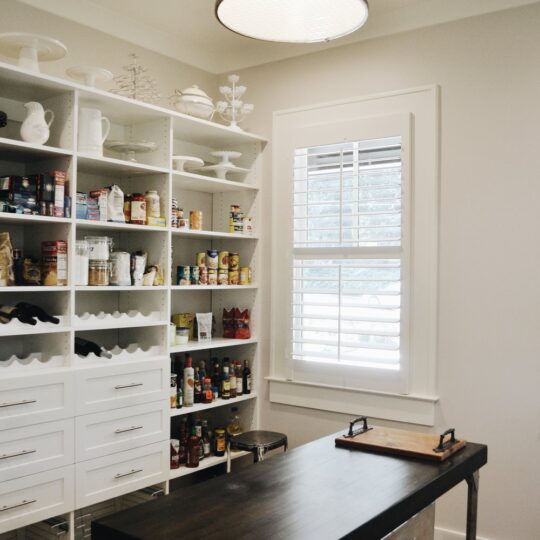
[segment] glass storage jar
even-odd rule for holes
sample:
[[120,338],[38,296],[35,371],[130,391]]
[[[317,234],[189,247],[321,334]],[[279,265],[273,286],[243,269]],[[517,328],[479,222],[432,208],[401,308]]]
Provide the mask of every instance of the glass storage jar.
[[88,281],[90,286],[109,286],[109,265],[108,261],[94,260],[89,260],[89,274]]

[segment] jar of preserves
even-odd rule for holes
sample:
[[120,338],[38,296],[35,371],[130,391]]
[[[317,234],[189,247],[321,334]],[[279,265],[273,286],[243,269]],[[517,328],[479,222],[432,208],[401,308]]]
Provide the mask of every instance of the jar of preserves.
[[109,286],[109,265],[108,261],[98,260],[90,260],[89,265],[88,284],[91,286]]
[[160,197],[157,191],[153,190],[150,190],[145,192],[146,210],[146,219],[148,223],[148,218],[161,218],[160,201]]
[[144,225],[146,222],[146,203],[145,196],[140,193],[134,193],[131,197],[131,210],[130,223],[135,224]]
[[193,230],[202,230],[203,228],[203,215],[202,211],[196,210],[192,211],[190,211],[190,228]]
[[225,456],[226,444],[225,430],[222,428],[217,428],[214,432],[214,456]]
[[130,223],[131,219],[131,205],[132,195],[130,194],[125,194],[124,196],[123,211],[124,215],[124,219],[126,223]]

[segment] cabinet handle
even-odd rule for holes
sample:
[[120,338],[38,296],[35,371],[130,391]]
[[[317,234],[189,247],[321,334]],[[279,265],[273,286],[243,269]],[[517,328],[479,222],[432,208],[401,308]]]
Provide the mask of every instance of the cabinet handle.
[[117,479],[135,474],[143,471],[143,469],[133,469],[129,472],[125,473],[119,473],[114,476],[115,479]]
[[34,453],[37,451],[35,450],[22,450],[22,451],[10,454],[4,454],[0,455],[0,460],[1,460],[14,457],[21,456],[29,454]]
[[122,429],[120,427],[113,432],[117,434],[121,433],[128,432],[135,430],[141,429],[144,427],[141,425],[137,426],[132,426],[129,428]]
[[0,408],[15,406],[20,405],[35,403],[38,401],[36,400],[20,400],[22,401],[9,402],[5,402],[0,404]]
[[24,500],[17,504],[16,504],[9,506],[5,505],[5,506],[0,507],[0,512],[9,510],[28,505],[37,502],[35,499],[31,500],[25,500],[24,498]]
[[139,386],[143,386],[143,383],[129,383],[131,384],[121,385],[117,385],[113,388],[118,389],[122,389],[135,387]]

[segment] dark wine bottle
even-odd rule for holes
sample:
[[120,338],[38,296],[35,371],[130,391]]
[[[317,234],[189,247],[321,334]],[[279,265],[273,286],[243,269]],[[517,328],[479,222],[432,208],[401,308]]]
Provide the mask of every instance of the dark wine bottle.
[[20,302],[15,306],[20,313],[24,313],[27,317],[39,319],[42,322],[49,322],[55,324],[59,324],[60,319],[49,314],[44,310],[40,307],[36,305],[24,302]]
[[23,323],[32,325],[36,325],[37,321],[26,312],[25,311],[21,312],[16,306],[0,305],[0,323],[6,324],[13,319],[17,319]]
[[92,353],[99,357],[113,358],[111,353],[110,353],[103,347],[94,342],[79,337],[75,337],[75,353],[85,357]]

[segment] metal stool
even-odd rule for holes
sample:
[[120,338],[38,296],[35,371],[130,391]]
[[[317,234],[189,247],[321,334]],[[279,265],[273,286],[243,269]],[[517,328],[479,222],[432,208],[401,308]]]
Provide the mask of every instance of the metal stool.
[[283,446],[286,453],[288,445],[288,440],[286,435],[282,433],[260,430],[253,430],[230,438],[227,450],[227,472],[230,472],[231,464],[231,450],[234,449],[248,451],[252,452],[254,456],[254,463],[264,460],[265,454],[269,451]]

